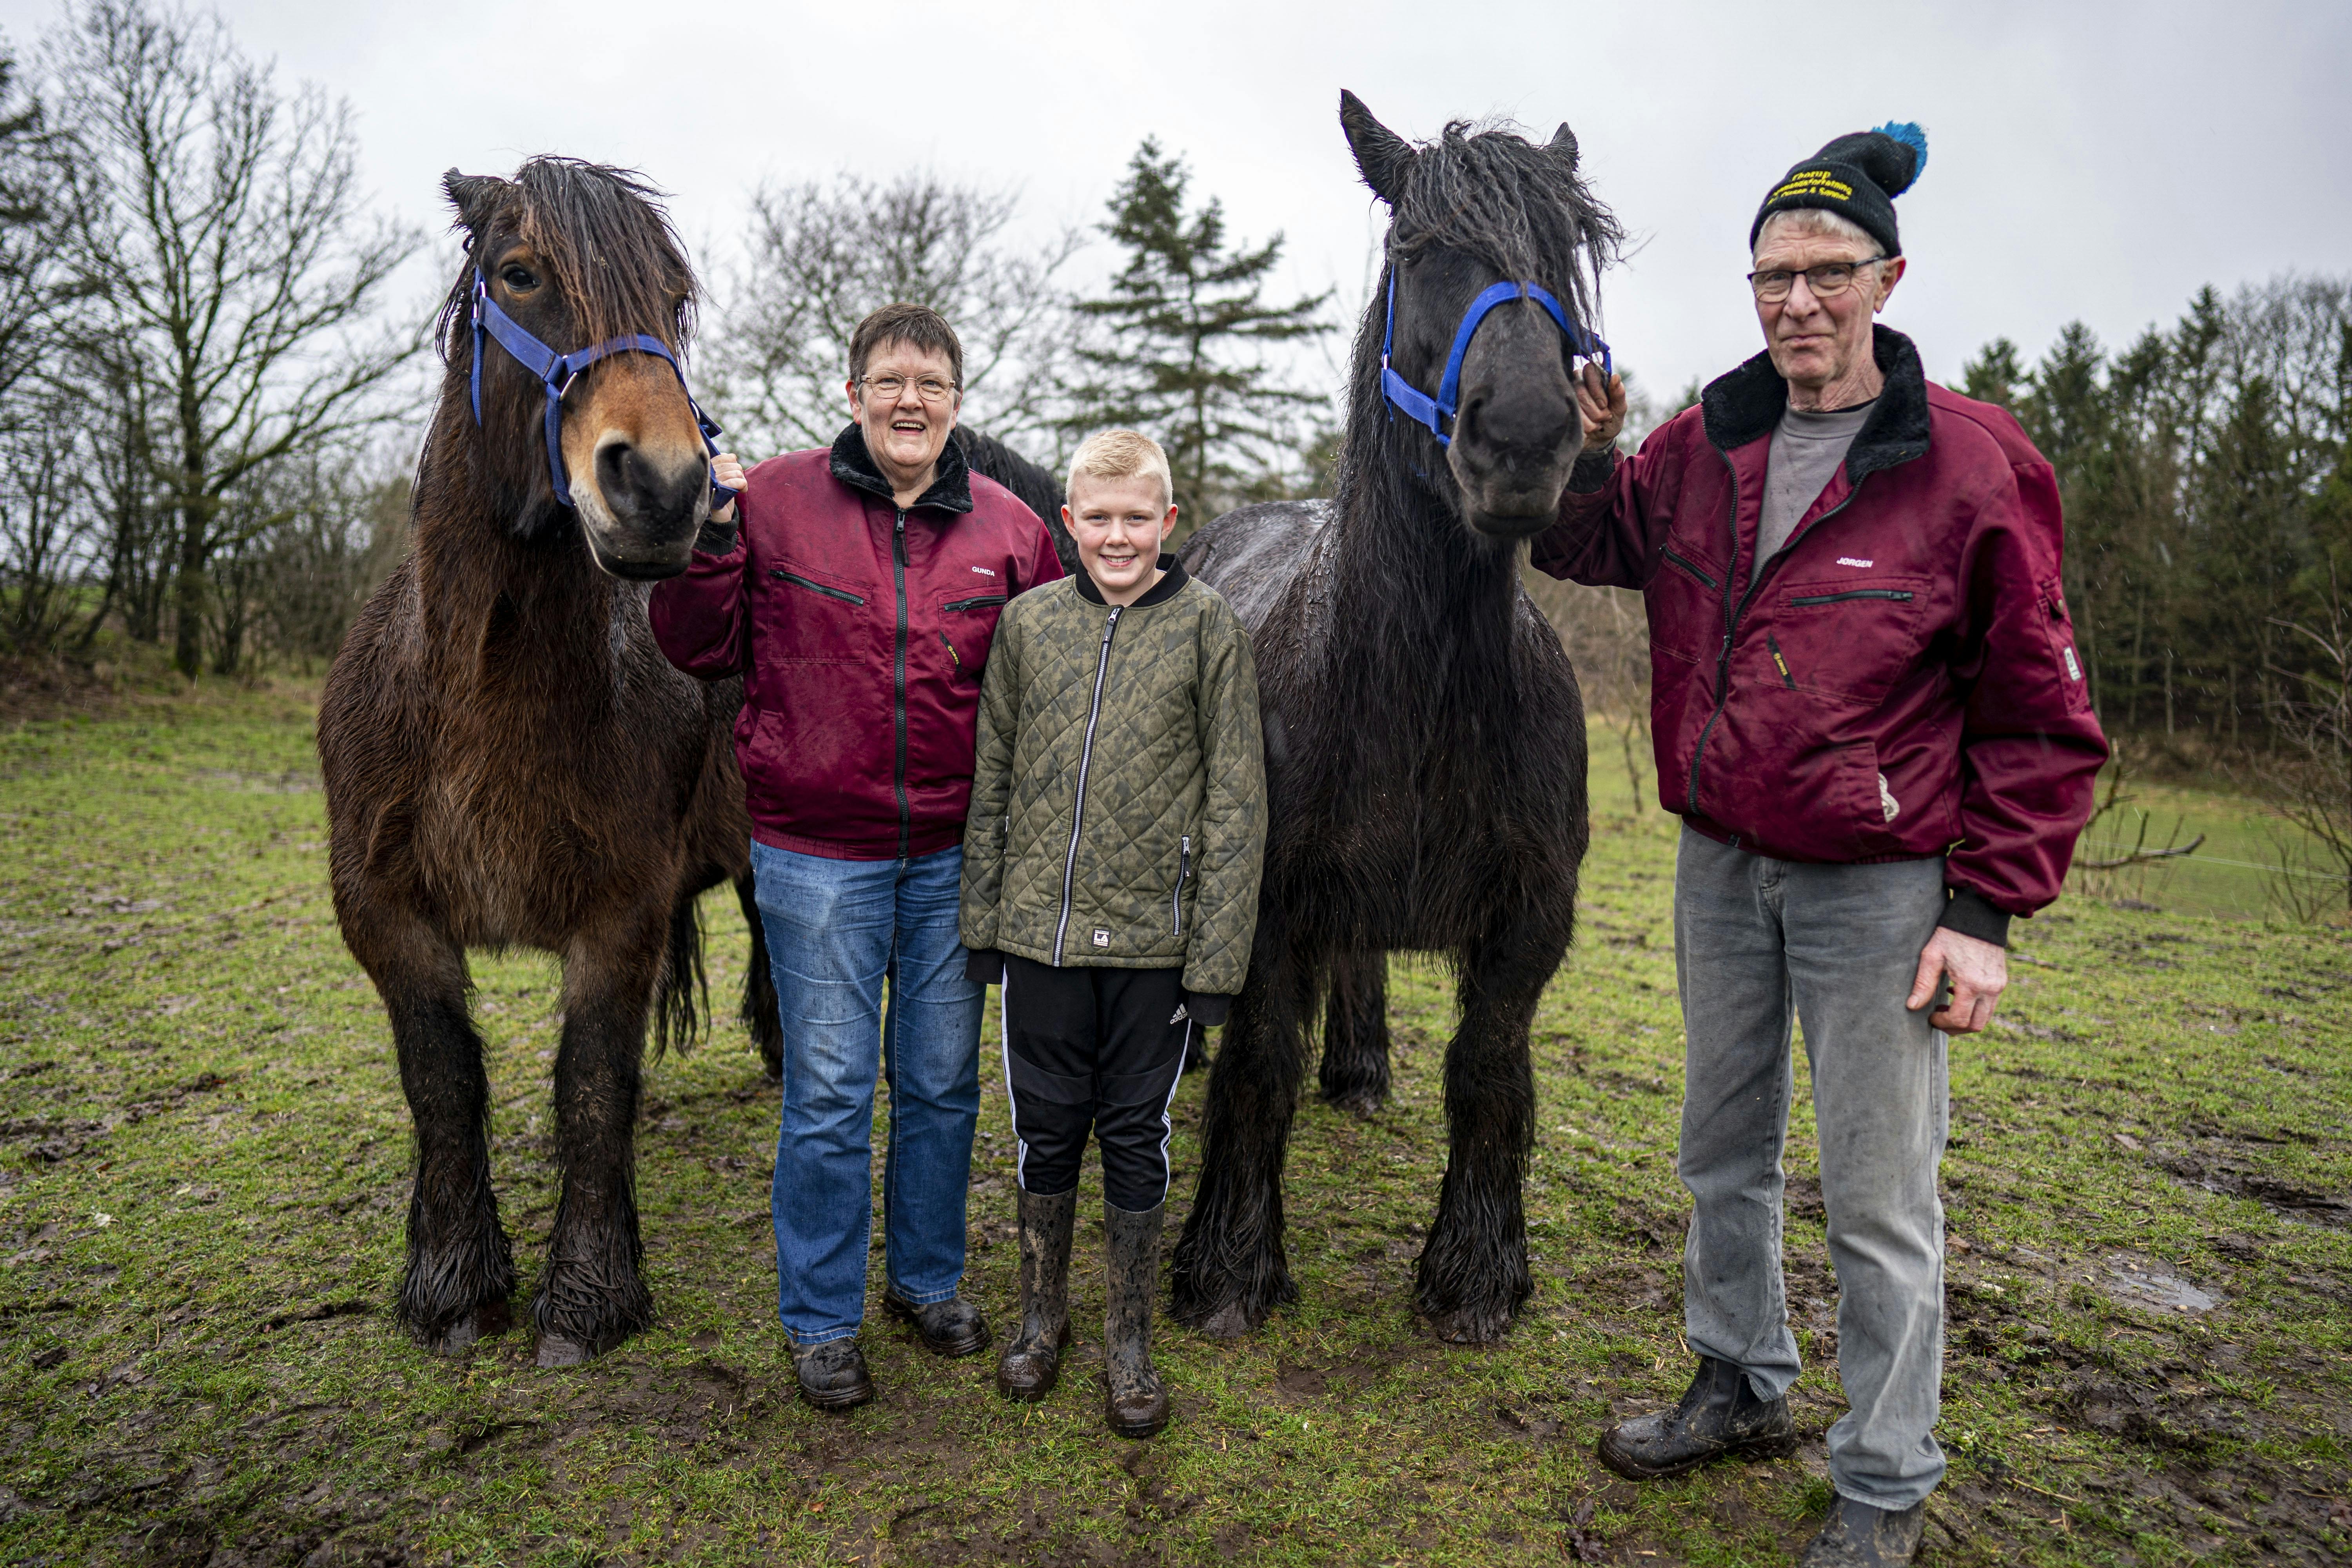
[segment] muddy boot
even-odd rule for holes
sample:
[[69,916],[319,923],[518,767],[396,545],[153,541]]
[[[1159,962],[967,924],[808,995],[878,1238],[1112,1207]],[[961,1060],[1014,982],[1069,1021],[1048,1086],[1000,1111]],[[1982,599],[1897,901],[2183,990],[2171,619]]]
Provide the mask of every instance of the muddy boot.
[[1779,1458],[1796,1447],[1795,1428],[1785,1398],[1765,1401],[1756,1396],[1744,1373],[1735,1363],[1703,1356],[1696,1375],[1675,1410],[1637,1417],[1611,1427],[1599,1441],[1598,1456],[1608,1468],[1629,1479],[1648,1480],[1681,1475],[1716,1458],[1738,1454]]
[[1827,1524],[1808,1545],[1800,1558],[1800,1568],[1895,1568],[1914,1563],[1920,1545],[1924,1524],[1924,1501],[1904,1510],[1885,1510],[1837,1495]]
[[1130,1213],[1105,1204],[1108,1292],[1105,1345],[1108,1425],[1114,1435],[1140,1439],[1157,1434],[1168,1423],[1168,1394],[1150,1362],[1150,1334],[1156,1299],[1160,1245],[1165,1209],[1164,1204],[1140,1213]]
[[845,1410],[873,1400],[876,1392],[856,1337],[845,1337],[807,1348],[794,1347],[792,1355],[799,1388],[804,1399],[817,1409],[827,1411]]
[[1051,1197],[1018,1191],[1021,1319],[1013,1340],[1001,1355],[996,1371],[996,1389],[1006,1398],[1027,1402],[1042,1400],[1057,1384],[1060,1352],[1069,1341],[1067,1277],[1076,1194],[1076,1190]]

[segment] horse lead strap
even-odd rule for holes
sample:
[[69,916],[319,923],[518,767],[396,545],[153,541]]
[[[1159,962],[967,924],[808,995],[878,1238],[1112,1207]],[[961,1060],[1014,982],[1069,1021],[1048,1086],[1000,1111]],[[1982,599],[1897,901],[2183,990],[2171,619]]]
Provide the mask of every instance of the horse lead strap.
[[1390,266],[1381,365],[1383,396],[1410,417],[1428,427],[1442,446],[1450,446],[1451,438],[1441,423],[1453,421],[1456,414],[1461,371],[1473,338],[1486,317],[1502,303],[1527,298],[1540,305],[1567,337],[1572,355],[1602,362],[1605,374],[1613,374],[1613,361],[1609,346],[1591,331],[1571,322],[1556,297],[1532,281],[1501,281],[1488,287],[1472,301],[1456,331],[1436,396],[1433,398],[1416,389],[1390,365],[1393,342],[1395,269]]
[[[472,409],[478,428],[482,426],[481,383],[485,331],[497,340],[516,361],[541,381],[545,394],[545,436],[551,475],[557,501],[567,508],[573,506],[560,441],[562,398],[582,371],[598,361],[623,353],[646,353],[663,359],[677,376],[705,442],[707,456],[716,456],[722,428],[704,412],[688,390],[682,369],[670,348],[648,333],[627,334],[566,354],[558,354],[510,317],[488,294],[486,278],[477,269],[470,320],[473,342],[469,384]],[[711,481],[713,509],[725,504],[738,492]]]

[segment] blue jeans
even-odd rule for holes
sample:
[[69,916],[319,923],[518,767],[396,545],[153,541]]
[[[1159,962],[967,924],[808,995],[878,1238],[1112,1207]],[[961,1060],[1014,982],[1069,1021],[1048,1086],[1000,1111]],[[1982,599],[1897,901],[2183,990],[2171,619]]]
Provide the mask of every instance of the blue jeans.
[[1799,1351],[1787,1323],[1781,1267],[1782,1152],[1792,1091],[1791,1021],[1801,1021],[1811,1073],[1828,1245],[1839,1284],[1837,1361],[1849,1408],[1827,1434],[1830,1477],[1841,1496],[1900,1510],[1924,1499],[1944,1476],[1945,1459],[1936,1438],[1942,1358],[1943,1236],[1937,1173],[1948,1132],[1947,1039],[1921,1010],[1905,1008],[1920,952],[1946,908],[1942,857],[1861,866],[1783,863],[1718,844],[1685,828],[1680,837],[1675,889],[1676,959],[1686,1031],[1686,1080],[1678,1171],[1696,1201],[1685,1254],[1685,1339],[1694,1351],[1740,1365],[1759,1397],[1779,1397],[1800,1375]]
[[[887,1275],[892,1295],[919,1306],[953,1298],[963,1272],[967,1194],[979,1100],[977,1058],[984,986],[963,977],[967,956],[958,939],[961,848],[906,860],[840,861],[753,845],[751,853],[783,1031],[782,1115],[771,1203],[778,1254],[780,1321],[795,1347],[856,1335],[863,1319],[872,1221],[871,1143],[877,1066],[891,1092],[884,1185]],[[889,981],[888,1017],[881,1016],[884,980]]]

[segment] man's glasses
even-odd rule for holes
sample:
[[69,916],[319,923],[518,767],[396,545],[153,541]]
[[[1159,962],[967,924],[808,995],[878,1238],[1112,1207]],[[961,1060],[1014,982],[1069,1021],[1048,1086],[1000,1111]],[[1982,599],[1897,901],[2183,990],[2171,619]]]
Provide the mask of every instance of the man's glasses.
[[[897,402],[909,384],[908,379],[893,374],[861,378],[861,384],[870,395],[886,403]],[[951,382],[934,376],[924,376],[914,380],[911,384],[922,401],[930,405],[945,402],[956,389]]]
[[1888,258],[1882,256],[1861,261],[1823,263],[1800,271],[1781,269],[1753,271],[1747,275],[1758,301],[1780,302],[1790,297],[1796,278],[1804,277],[1811,293],[1817,299],[1836,297],[1853,285],[1856,272],[1863,268],[1876,265]]

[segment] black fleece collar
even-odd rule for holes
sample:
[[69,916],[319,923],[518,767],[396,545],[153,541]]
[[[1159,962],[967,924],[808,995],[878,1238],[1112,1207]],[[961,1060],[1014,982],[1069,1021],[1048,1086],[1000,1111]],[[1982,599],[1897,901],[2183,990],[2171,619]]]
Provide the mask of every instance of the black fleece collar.
[[[1883,325],[1874,325],[1874,358],[1885,379],[1885,386],[1849,450],[1844,465],[1850,480],[1858,483],[1865,475],[1921,457],[1928,450],[1930,425],[1924,370],[1914,343],[1906,335]],[[1706,386],[1701,399],[1705,430],[1711,444],[1727,453],[1770,434],[1788,405],[1787,383],[1772,366],[1768,353],[1761,353]]]
[[[1158,557],[1157,567],[1166,574],[1129,607],[1145,608],[1165,603],[1178,592],[1189,577],[1174,554],[1164,552]],[[1098,586],[1087,573],[1082,570],[1074,574],[1076,590],[1087,601],[1099,605],[1107,604]]]
[[[876,496],[895,508],[895,492],[874,462],[859,425],[852,421],[836,438],[831,449],[830,470],[836,481]],[[908,510],[929,508],[951,513],[969,513],[972,509],[969,467],[960,443],[952,438],[952,431],[938,459],[934,481]]]

